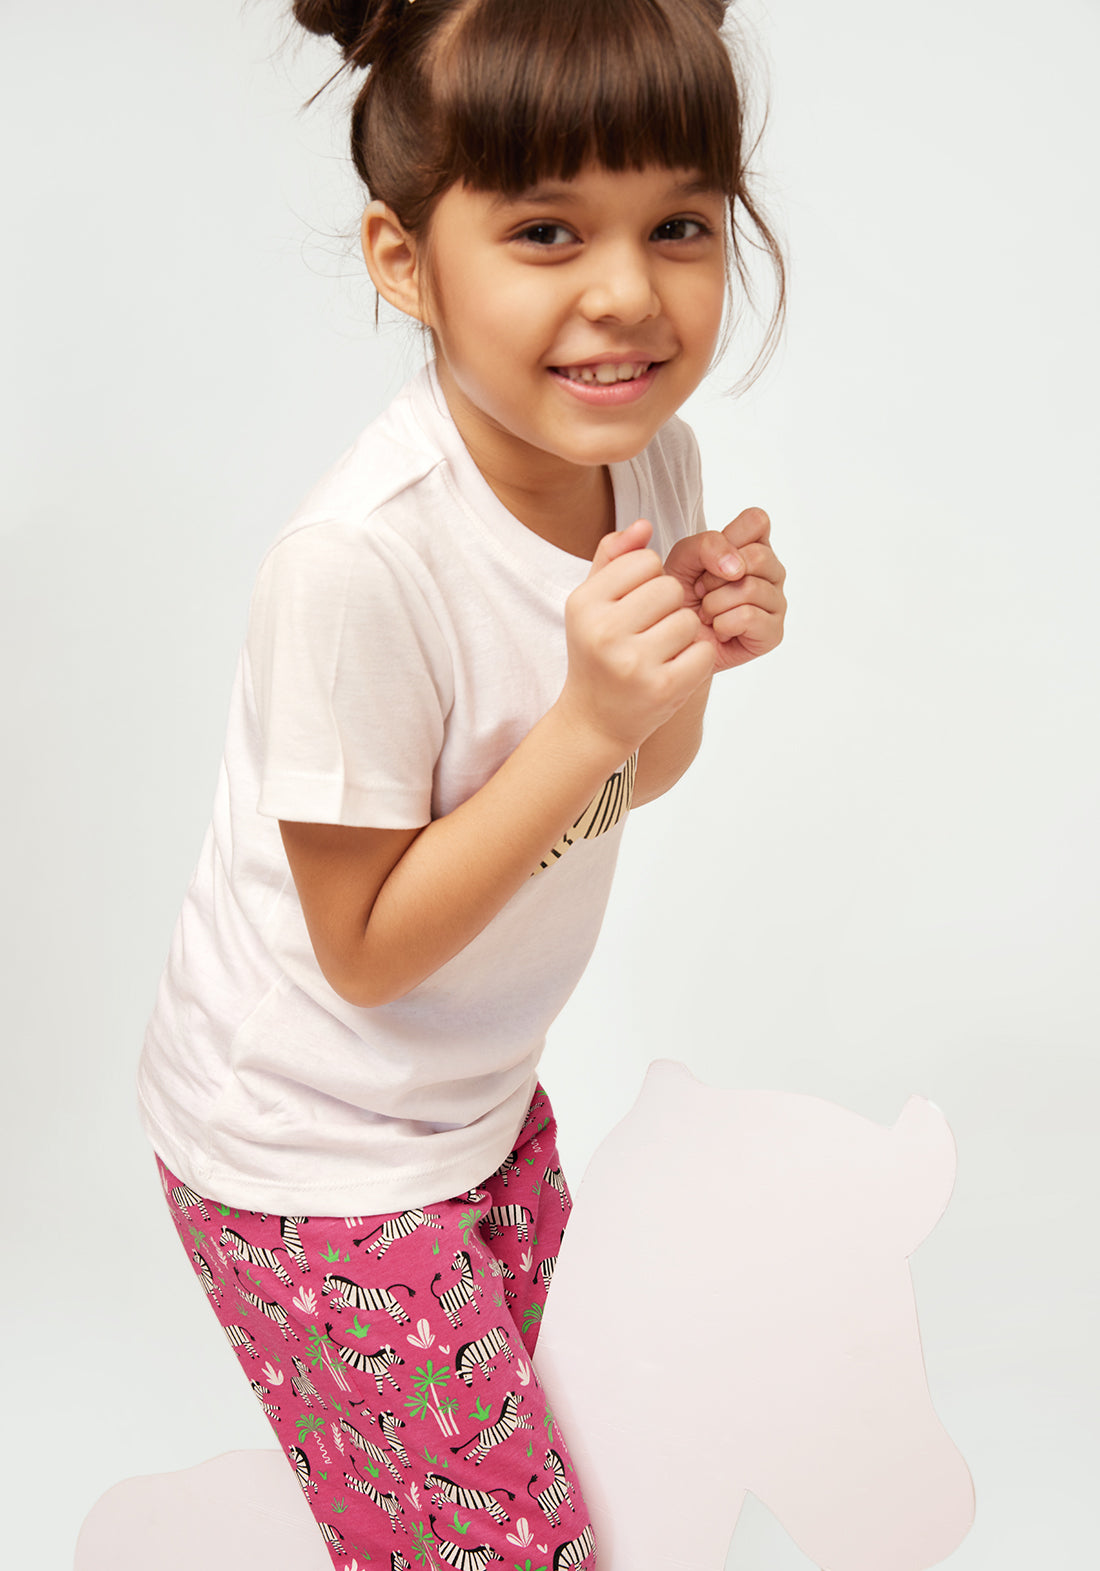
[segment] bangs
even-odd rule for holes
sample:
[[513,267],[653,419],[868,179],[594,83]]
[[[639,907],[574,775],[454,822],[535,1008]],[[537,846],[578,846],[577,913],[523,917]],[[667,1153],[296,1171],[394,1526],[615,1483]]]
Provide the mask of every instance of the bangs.
[[455,182],[512,196],[547,179],[571,180],[591,161],[617,172],[654,166],[699,171],[708,185],[734,199],[741,181],[741,106],[730,58],[713,22],[698,5],[672,0],[556,0],[551,8],[531,0],[474,0],[441,43],[432,74],[439,165],[434,172],[438,189]]

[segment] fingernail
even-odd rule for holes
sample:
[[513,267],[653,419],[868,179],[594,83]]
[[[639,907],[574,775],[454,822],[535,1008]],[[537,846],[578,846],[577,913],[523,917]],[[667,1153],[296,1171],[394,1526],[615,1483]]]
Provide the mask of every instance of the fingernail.
[[741,557],[735,553],[730,553],[721,558],[718,565],[723,574],[729,577],[736,577],[744,571],[744,563]]

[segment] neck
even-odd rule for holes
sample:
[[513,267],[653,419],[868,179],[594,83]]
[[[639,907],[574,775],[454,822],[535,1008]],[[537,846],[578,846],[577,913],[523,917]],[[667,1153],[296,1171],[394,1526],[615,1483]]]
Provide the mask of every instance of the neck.
[[565,552],[591,561],[601,538],[615,527],[613,490],[607,465],[579,465],[521,441],[484,418],[455,385],[445,365],[437,361],[437,372],[452,418],[476,466],[498,499],[525,527]]

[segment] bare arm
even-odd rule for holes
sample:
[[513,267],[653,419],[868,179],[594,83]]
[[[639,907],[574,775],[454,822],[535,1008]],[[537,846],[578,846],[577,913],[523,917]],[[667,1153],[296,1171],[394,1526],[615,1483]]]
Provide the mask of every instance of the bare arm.
[[706,680],[690,697],[676,714],[645,741],[640,748],[632,801],[632,807],[644,805],[667,792],[685,773],[696,756],[702,740],[703,720],[710,689],[710,681]]
[[459,808],[419,830],[379,830],[283,822],[283,840],[319,966],[333,988],[351,1003],[370,1008],[401,997],[463,949],[512,898],[565,828],[579,816],[611,772],[682,706],[711,672],[712,655],[694,612],[683,608],[683,592],[645,545],[650,527],[640,523],[602,541],[588,579],[569,599],[566,622],[570,669],[561,696],[492,777]]

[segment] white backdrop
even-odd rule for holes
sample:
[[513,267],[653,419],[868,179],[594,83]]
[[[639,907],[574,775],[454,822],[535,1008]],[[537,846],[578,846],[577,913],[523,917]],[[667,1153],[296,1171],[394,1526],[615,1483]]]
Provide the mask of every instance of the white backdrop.
[[[771,372],[737,404],[721,396],[738,371],[734,358],[688,408],[703,445],[710,518],[719,527],[748,503],[767,506],[790,577],[789,636],[779,653],[718,683],[701,758],[676,792],[633,817],[606,928],[590,972],[555,1029],[544,1065],[572,1178],[633,1099],[650,1058],[676,1056],[711,1083],[809,1091],[889,1123],[912,1090],[941,1104],[960,1144],[959,1181],[947,1216],[913,1261],[932,1394],[977,1481],[978,1522],[951,1564],[1004,1571],[1087,1564],[1095,1557],[1097,954],[1097,392],[1097,0],[928,0],[920,9],[870,0],[755,0],[744,10],[771,85],[765,197],[793,252],[790,331]],[[110,1483],[272,1441],[174,1241],[132,1101],[140,1034],[212,797],[231,676],[258,557],[300,496],[420,361],[419,341],[393,324],[374,332],[373,301],[352,245],[359,199],[345,154],[341,99],[297,113],[331,65],[323,45],[289,46],[279,5],[70,3],[4,17],[0,93],[5,153],[5,477],[0,569],[6,661],[4,1229],[8,1485],[18,1492],[0,1530],[11,1563],[67,1568],[80,1519]],[[760,1508],[737,1531],[729,1565],[748,1571],[807,1565]],[[124,1280],[110,1266],[118,1248],[138,1263]]]

